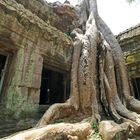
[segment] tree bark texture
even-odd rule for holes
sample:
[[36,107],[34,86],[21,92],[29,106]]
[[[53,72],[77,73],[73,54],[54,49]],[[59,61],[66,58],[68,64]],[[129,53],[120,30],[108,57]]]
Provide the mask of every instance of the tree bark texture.
[[11,136],[1,139],[2,140],[86,140],[88,135],[90,135],[91,131],[91,127],[89,123],[80,123],[74,124],[64,123],[61,123],[57,124],[52,124],[47,126],[36,128],[35,128],[20,132]]

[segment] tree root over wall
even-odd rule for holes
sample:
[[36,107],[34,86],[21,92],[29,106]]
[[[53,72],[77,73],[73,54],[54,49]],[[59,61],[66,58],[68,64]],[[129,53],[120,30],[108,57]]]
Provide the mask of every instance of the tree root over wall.
[[[74,47],[72,67],[71,74],[71,90],[70,97],[65,103],[57,104],[52,105],[46,112],[36,126],[35,130],[30,131],[26,133],[33,137],[40,134],[45,136],[39,139],[44,139],[49,137],[48,132],[46,134],[45,130],[49,130],[50,126],[42,128],[37,128],[44,126],[57,119],[68,117],[79,112],[84,114],[90,116],[90,122],[93,123],[94,122],[99,123],[102,119],[101,115],[104,110],[105,115],[106,114],[117,123],[121,123],[125,122],[130,123],[131,129],[126,129],[135,134],[140,134],[139,127],[140,129],[140,115],[137,113],[140,113],[140,102],[131,96],[131,90],[129,84],[129,82],[122,51],[117,41],[112,33],[103,20],[99,17],[97,9],[97,5],[96,0],[81,0],[78,7],[79,21],[79,29],[78,27],[70,34],[74,41],[73,45]],[[84,140],[87,138],[82,138],[82,133],[88,135],[90,129],[89,124],[55,124],[51,126],[60,134],[62,133],[68,137],[71,135],[80,140]],[[103,111],[99,109],[102,105]],[[24,131],[22,135],[26,134]],[[55,137],[55,134],[52,136]]]

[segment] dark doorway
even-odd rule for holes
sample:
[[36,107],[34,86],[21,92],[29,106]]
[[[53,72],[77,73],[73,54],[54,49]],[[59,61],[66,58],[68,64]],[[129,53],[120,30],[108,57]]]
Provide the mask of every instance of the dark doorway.
[[7,57],[3,55],[0,54],[0,102],[2,99],[2,91],[4,79],[5,71],[5,66]]
[[0,81],[1,81],[3,73],[4,68],[6,61],[6,56],[2,55],[0,55]]
[[40,104],[43,105],[47,104],[50,105],[54,103],[59,103],[64,102],[64,74],[59,72],[53,71],[46,68],[43,68],[42,73],[41,87],[40,96]]
[[134,89],[135,97],[136,98],[140,100],[140,78],[134,78],[136,79],[132,79],[132,84]]

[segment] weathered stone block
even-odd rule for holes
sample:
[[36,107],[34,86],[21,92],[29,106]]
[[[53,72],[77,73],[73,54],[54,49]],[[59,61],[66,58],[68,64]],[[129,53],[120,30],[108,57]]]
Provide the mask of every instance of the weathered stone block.
[[22,71],[15,70],[14,73],[11,78],[12,80],[11,81],[11,85],[18,85],[16,86],[21,85],[22,85]]
[[38,88],[39,90],[41,83],[41,74],[34,74],[33,78],[32,76],[33,80],[32,78],[32,83],[31,87],[36,88]]
[[33,102],[35,104],[39,104],[40,90],[38,89],[33,88],[29,88],[29,96],[28,100]]
[[43,57],[41,55],[37,54],[36,54],[34,66],[34,73],[36,74],[40,74],[41,76],[43,64]]

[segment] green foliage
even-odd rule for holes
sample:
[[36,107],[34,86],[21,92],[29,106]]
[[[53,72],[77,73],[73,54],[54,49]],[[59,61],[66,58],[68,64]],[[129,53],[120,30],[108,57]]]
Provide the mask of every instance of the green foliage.
[[65,121],[62,119],[58,119],[60,120],[56,120],[56,123],[63,123]]
[[131,3],[135,1],[136,0],[127,0],[128,3]]
[[65,33],[66,36],[70,36],[70,33],[68,32]]
[[93,133],[91,137],[92,139],[90,140],[94,139],[103,140],[100,134],[101,133]]
[[92,128],[94,131],[91,136],[91,139],[95,139],[102,140],[102,138],[99,132],[99,127],[98,123],[94,122],[92,124]]
[[95,131],[95,133],[98,133],[99,131],[98,124],[95,122],[93,122],[92,127]]

